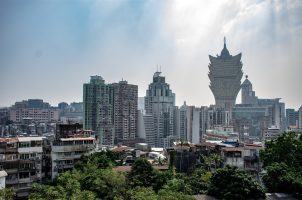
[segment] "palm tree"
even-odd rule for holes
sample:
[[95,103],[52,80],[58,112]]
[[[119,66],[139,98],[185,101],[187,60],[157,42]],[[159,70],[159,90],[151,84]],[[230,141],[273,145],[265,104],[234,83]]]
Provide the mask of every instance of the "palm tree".
[[215,170],[216,172],[217,166],[220,166],[220,164],[222,161],[222,159],[220,155],[216,153],[212,154],[211,154],[210,158],[211,156],[213,163],[215,167]]
[[211,167],[213,162],[213,160],[211,156],[205,156],[203,155],[202,157],[207,170],[210,171],[211,171]]

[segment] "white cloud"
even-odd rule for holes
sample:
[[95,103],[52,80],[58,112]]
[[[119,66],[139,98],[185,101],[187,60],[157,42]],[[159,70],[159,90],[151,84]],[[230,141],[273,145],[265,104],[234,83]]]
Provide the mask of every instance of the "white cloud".
[[[40,90],[30,90],[21,97],[46,96],[53,102],[62,101],[80,101],[82,97],[81,87],[83,82],[89,81],[89,76],[98,74],[104,77],[107,82],[119,81],[122,77],[130,83],[138,84],[140,96],[145,95],[145,91],[151,80],[157,64],[161,65],[167,81],[176,94],[177,104],[182,104],[185,99],[188,104],[201,105],[208,105],[215,102],[213,96],[208,86],[208,54],[215,55],[220,52],[223,46],[223,37],[226,36],[228,49],[232,55],[242,52],[243,71],[249,75],[258,96],[271,98],[280,97],[290,106],[298,107],[301,103],[302,95],[300,85],[302,86],[301,77],[302,23],[302,0],[273,0],[269,1],[255,0],[244,1],[240,0],[197,0],[187,1],[183,0],[167,1],[107,1],[82,1],[76,14],[70,9],[65,10],[59,7],[60,15],[53,12],[54,6],[49,11],[47,6],[42,7],[47,19],[54,19],[45,31],[41,41],[33,37],[16,38],[18,27],[28,26],[26,33],[36,32],[47,26],[35,23],[35,19],[42,16],[34,12],[27,12],[31,14],[25,17],[19,13],[7,13],[15,20],[10,23],[0,24],[6,27],[5,38],[11,41],[18,41],[14,45],[21,55],[9,67],[0,66],[4,73],[0,73],[1,84],[0,89],[2,93],[12,94],[0,97],[0,104],[21,100],[17,92],[10,92],[20,90],[24,91],[32,85],[31,81],[35,75],[26,71],[28,78],[26,83],[11,86],[9,90],[3,86],[6,81],[18,82],[23,76],[14,74],[18,68],[26,67],[31,70],[35,69],[38,76],[46,72],[34,65],[41,65],[51,73],[48,75],[57,77],[56,83],[47,85]],[[32,46],[43,47],[43,55],[38,61],[26,55],[34,54],[38,49]],[[58,85],[65,91],[73,87],[78,88],[68,93],[57,91]],[[80,23],[81,18],[77,15],[87,12],[88,17]],[[79,24],[79,29],[71,28],[70,22]],[[54,46],[60,47],[56,52],[52,51]],[[24,18],[29,20],[27,24],[22,23]],[[60,59],[56,59],[56,54],[60,54]],[[50,76],[47,81],[54,81]],[[60,76],[54,72],[59,70]],[[4,51],[0,45],[0,52]],[[66,19],[68,13],[71,17]]]

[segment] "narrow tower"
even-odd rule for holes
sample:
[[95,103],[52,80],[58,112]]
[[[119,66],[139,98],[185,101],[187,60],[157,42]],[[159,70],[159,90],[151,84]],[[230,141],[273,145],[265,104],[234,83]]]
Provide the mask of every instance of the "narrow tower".
[[235,56],[231,56],[226,46],[226,40],[224,37],[224,47],[221,52],[220,56],[214,57],[209,55],[210,62],[209,66],[209,74],[208,74],[210,81],[210,88],[213,93],[215,100],[216,105],[225,108],[232,108],[235,104],[236,98],[241,87],[242,70],[241,53]]

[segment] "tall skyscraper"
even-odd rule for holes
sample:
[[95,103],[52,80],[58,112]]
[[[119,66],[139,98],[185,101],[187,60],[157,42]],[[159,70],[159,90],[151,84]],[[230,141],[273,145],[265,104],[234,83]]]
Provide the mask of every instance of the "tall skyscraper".
[[114,103],[114,99],[113,86],[110,84],[105,84],[104,79],[100,76],[91,76],[90,83],[85,83],[83,86],[83,94],[84,116],[84,129],[91,130],[95,131],[101,145],[113,145],[115,136],[114,125],[114,112],[113,114],[114,109],[113,105]]
[[116,142],[121,142],[127,140],[136,138],[137,130],[137,114],[138,92],[138,86],[129,84],[125,81],[121,81],[118,83],[114,83],[112,84],[114,92],[114,116],[115,132]]
[[[153,78],[153,82],[149,84],[149,86],[146,92],[145,101],[145,107],[146,115],[152,115],[154,126],[155,132],[154,143],[156,147],[163,147],[170,146],[171,142],[175,137],[174,130],[174,121],[175,99],[175,95],[170,88],[169,84],[165,83],[165,77],[161,76],[161,72],[155,72]],[[146,138],[146,141],[149,141],[149,138]],[[148,133],[146,133],[146,137],[148,137]]]
[[253,87],[251,82],[248,80],[248,76],[246,76],[246,80],[242,83],[241,90],[241,94],[242,98],[241,100],[242,104],[247,104],[256,105],[257,103],[257,97],[255,95],[255,91],[253,91]]
[[241,53],[235,56],[231,56],[226,46],[226,41],[224,37],[224,47],[221,52],[220,56],[214,57],[209,55],[210,62],[209,66],[209,70],[210,88],[215,98],[216,105],[225,108],[230,108],[235,104],[236,98],[241,87],[242,70]]

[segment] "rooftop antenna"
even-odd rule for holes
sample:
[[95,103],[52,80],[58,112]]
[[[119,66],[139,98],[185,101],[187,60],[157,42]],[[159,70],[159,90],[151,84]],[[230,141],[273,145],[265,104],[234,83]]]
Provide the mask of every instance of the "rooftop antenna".
[[224,35],[224,47],[226,47],[226,37]]
[[157,73],[158,71],[158,63],[157,65]]
[[161,71],[161,64],[160,66],[160,73]]

